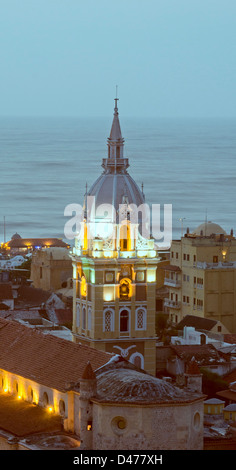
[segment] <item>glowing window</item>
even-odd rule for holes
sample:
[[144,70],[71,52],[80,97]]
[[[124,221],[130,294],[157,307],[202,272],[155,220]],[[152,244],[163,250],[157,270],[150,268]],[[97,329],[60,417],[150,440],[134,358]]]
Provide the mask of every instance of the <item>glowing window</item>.
[[82,276],[81,281],[81,295],[82,297],[86,297],[87,295],[87,285],[86,280],[84,276]]

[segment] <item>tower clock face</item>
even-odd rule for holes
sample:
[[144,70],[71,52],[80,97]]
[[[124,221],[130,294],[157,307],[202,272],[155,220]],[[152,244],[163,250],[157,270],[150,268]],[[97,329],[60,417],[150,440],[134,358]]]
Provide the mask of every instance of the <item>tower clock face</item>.
[[86,297],[87,295],[87,284],[85,276],[82,276],[81,281],[81,295],[82,297]]

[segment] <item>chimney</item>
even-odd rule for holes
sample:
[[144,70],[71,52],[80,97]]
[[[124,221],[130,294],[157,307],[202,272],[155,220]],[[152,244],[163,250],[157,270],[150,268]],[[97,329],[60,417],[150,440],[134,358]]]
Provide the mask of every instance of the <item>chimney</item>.
[[186,382],[186,388],[194,392],[201,393],[202,393],[202,375],[200,372],[199,367],[194,357],[193,356],[187,367],[187,370],[185,374]]

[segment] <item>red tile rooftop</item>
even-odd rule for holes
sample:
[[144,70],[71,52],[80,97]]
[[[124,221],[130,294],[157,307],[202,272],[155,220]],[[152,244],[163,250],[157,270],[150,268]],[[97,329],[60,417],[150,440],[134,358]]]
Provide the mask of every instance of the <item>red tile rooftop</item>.
[[29,328],[17,322],[0,318],[0,369],[5,370],[62,392],[66,391],[70,383],[77,382],[82,377],[85,367],[89,360],[94,371],[109,361],[111,355],[102,351],[97,350],[85,345],[79,344],[48,334],[47,335],[37,330]]

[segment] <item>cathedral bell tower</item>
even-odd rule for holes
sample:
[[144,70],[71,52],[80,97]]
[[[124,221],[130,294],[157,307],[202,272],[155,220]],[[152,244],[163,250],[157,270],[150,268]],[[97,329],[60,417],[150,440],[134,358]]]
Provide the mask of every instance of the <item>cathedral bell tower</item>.
[[136,365],[154,375],[156,371],[156,344],[155,323],[156,301],[156,271],[158,258],[153,239],[143,235],[142,228],[148,225],[147,216],[144,209],[145,203],[144,194],[127,171],[129,164],[128,158],[124,158],[124,140],[121,133],[117,103],[116,97],[111,131],[107,141],[108,149],[108,156],[102,160],[103,172],[85,194],[84,217],[80,232],[75,239],[75,246],[72,253],[74,288],[73,303],[73,340],[88,345],[97,349],[121,355]]

